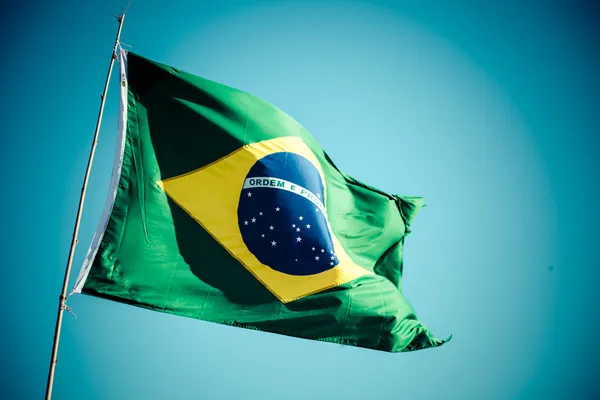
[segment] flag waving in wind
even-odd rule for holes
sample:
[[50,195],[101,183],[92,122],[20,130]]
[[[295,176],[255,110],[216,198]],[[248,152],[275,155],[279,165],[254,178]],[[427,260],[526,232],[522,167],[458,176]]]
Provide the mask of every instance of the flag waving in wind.
[[343,174],[303,126],[272,105],[257,97],[121,50],[121,104],[118,143],[109,198],[97,232],[73,291],[146,308],[203,320],[293,336],[395,352],[428,348],[442,345],[417,318],[401,291],[403,246],[411,222],[423,204],[422,198],[387,194]]

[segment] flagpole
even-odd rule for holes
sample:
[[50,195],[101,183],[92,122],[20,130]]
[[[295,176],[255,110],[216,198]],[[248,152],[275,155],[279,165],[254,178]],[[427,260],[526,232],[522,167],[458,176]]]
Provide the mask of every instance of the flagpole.
[[66,301],[66,296],[72,264],[75,248],[76,247],[82,212],[90,173],[96,148],[109,84],[115,59],[117,58],[117,51],[124,19],[129,6],[122,12],[120,16],[116,16],[119,24],[108,70],[103,92],[94,135],[80,197],[72,239],[61,293],[59,297],[59,303],[51,358],[48,376],[45,399],[50,400],[52,395],[53,384],[62,323],[63,313],[67,308]]

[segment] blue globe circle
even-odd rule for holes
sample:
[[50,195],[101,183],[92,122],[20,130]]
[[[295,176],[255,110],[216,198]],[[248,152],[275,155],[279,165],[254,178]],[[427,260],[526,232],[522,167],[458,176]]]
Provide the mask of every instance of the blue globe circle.
[[249,250],[262,263],[277,271],[287,274],[302,276],[317,274],[335,267],[339,262],[333,246],[332,236],[327,223],[324,205],[324,187],[320,174],[313,164],[300,155],[289,152],[278,152],[266,156],[255,163],[247,175],[240,196],[238,208],[238,223],[243,240]]

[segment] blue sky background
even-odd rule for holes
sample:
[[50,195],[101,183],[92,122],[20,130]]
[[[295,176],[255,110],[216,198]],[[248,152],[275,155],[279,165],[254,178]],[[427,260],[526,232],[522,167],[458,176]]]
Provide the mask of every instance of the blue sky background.
[[[598,285],[600,278],[599,234],[600,135],[600,19],[596,2],[566,1],[536,2],[514,1],[472,2],[367,2],[135,1],[127,16],[121,40],[144,56],[255,94],[283,109],[310,130],[342,170],[388,192],[425,196],[428,205],[418,216],[406,245],[404,291],[420,317],[439,337],[455,336],[443,348],[406,354],[389,354],[238,329],[157,313],[81,295],[68,300],[79,319],[65,315],[54,393],[56,399],[185,399],[189,398],[256,399],[422,399],[591,398],[600,396],[597,374],[600,364]],[[0,9],[2,47],[0,113],[0,163],[4,184],[0,204],[5,216],[0,241],[2,277],[0,398],[41,398],[44,393],[57,305],[79,194],[117,23],[111,18],[125,4],[114,0],[98,2],[11,2]],[[90,184],[72,278],[76,275],[103,208],[112,164],[119,94],[113,79]]]

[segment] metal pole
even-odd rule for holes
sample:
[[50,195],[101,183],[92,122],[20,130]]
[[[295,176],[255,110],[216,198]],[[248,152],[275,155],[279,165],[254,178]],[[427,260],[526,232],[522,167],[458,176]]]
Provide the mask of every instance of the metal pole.
[[101,97],[101,103],[94,135],[81,193],[71,245],[70,249],[61,293],[59,297],[59,304],[50,365],[46,390],[46,400],[50,400],[52,393],[55,369],[57,361],[57,355],[62,323],[63,313],[66,308],[66,296],[70,273],[79,230],[80,223],[89,177],[97,143],[107,93],[114,62],[117,57],[117,51],[126,10],[126,8],[121,15],[117,17],[119,24],[107,75],[103,93]]

